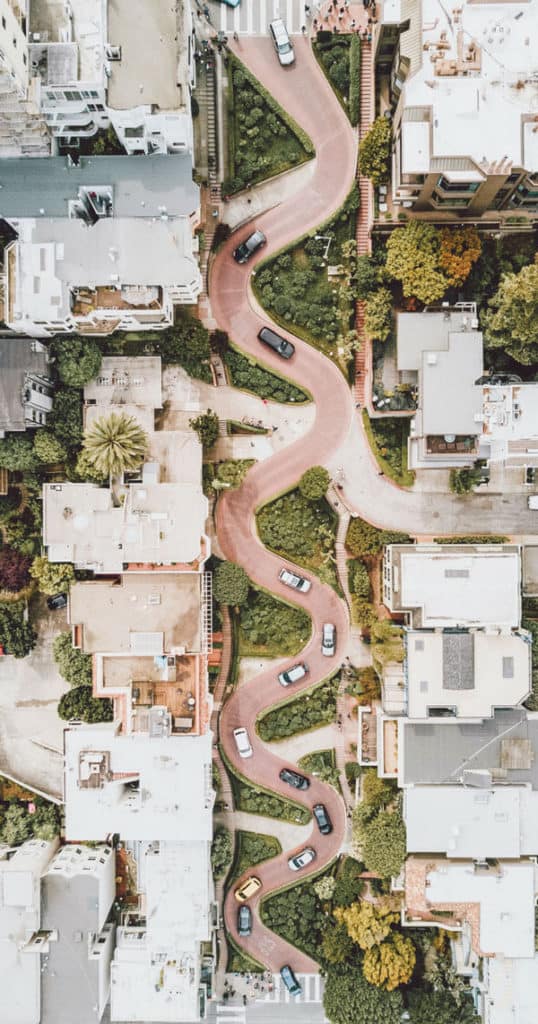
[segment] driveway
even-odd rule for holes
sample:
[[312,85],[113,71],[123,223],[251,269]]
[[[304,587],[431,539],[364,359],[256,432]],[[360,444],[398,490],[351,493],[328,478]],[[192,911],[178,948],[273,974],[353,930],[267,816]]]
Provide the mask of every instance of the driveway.
[[63,748],[63,723],[57,715],[57,703],[68,687],[57,671],[52,654],[52,642],[57,633],[67,628],[65,611],[49,612],[42,596],[33,601],[33,619],[38,624],[39,638],[36,647],[26,659],[16,659],[10,656],[0,658],[0,772],[14,778],[23,784],[56,800],[62,800]]

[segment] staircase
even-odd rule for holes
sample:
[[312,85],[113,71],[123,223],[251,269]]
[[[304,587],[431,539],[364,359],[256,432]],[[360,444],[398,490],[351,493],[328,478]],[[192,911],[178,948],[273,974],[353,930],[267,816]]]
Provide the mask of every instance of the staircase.
[[[363,138],[373,121],[375,114],[375,84],[371,43],[361,42],[360,116],[359,139]],[[373,187],[370,180],[359,175],[358,180],[359,184],[360,204],[357,220],[357,255],[364,255],[371,253],[371,239],[370,235],[374,213]],[[360,349],[355,356],[355,400],[363,404],[368,393],[367,385],[370,351],[370,347],[364,333],[364,302],[357,302],[355,326],[360,343]]]
[[208,186],[205,192],[204,201],[204,241],[200,256],[200,265],[205,293],[207,296],[209,257],[217,223],[219,218],[213,215],[214,210],[220,211],[221,191],[219,177],[219,163],[217,117],[217,85],[215,64],[213,60],[208,63],[200,77],[196,92],[200,110],[200,116],[204,118],[207,144]]

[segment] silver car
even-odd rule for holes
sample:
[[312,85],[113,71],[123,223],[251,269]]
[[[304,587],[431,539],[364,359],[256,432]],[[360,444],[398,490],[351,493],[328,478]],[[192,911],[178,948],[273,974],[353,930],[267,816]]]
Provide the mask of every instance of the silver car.
[[321,651],[324,656],[334,656],[336,649],[336,629],[334,624],[328,623],[324,623],[322,630],[322,640]]
[[281,582],[290,587],[304,593],[308,592],[311,587],[311,582],[305,578],[301,577],[294,573],[284,568],[279,572],[279,578]]
[[288,865],[291,870],[297,871],[307,866],[314,861],[316,857],[316,853],[314,849],[310,847],[307,847],[299,853],[288,860]]
[[307,665],[304,663],[299,663],[294,665],[285,671],[279,673],[278,678],[279,683],[283,686],[286,687],[299,681],[306,676],[309,670]]

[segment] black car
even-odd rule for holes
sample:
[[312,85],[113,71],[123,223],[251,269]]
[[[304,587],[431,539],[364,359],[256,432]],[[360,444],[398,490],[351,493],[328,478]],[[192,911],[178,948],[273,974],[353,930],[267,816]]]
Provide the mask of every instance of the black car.
[[265,235],[260,231],[256,230],[243,241],[233,252],[233,256],[236,261],[241,264],[247,262],[258,249],[265,245],[266,241]]
[[252,929],[252,914],[250,908],[246,905],[242,905],[238,911],[237,927],[239,937],[245,937],[250,936]]
[[47,605],[50,610],[56,610],[63,609],[67,607],[68,601],[67,594],[63,593],[60,593],[53,596],[47,598]]
[[271,348],[280,356],[285,359],[290,359],[296,351],[294,345],[268,327],[263,327],[258,334],[258,339],[264,344]]
[[301,774],[290,769],[282,769],[279,774],[279,778],[294,788],[304,790],[308,788],[310,784],[309,780]]
[[321,834],[330,834],[333,830],[332,824],[327,811],[323,804],[316,804],[313,808],[313,814]]

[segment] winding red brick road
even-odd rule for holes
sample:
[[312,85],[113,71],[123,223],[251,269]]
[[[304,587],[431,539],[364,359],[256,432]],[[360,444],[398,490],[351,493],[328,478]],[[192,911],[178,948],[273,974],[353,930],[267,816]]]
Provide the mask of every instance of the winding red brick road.
[[[254,221],[267,234],[268,247],[245,267],[233,262],[231,251],[249,229],[237,232],[218,254],[212,269],[210,283],[211,308],[218,325],[246,352],[251,352],[282,372],[282,362],[268,350],[261,353],[256,336],[261,324],[270,322],[266,315],[260,316],[249,289],[249,277],[258,261],[320,224],[339,207],[347,195],[355,176],[357,144],[355,134],[316,62],[306,38],[296,40],[296,64],[290,69],[281,69],[268,39],[253,38],[243,41],[238,52],[244,62],[309,135],[316,148],[316,167],[307,189]],[[311,391],[316,408],[315,422],[309,433],[284,451],[253,467],[240,489],[220,496],[217,512],[217,527],[220,544],[226,557],[244,566],[252,580],[288,600],[294,594],[278,581],[278,571],[283,563],[261,545],[254,526],[257,506],[294,484],[308,466],[324,463],[348,434],[353,412],[353,402],[348,385],[334,363],[292,335],[297,353],[284,370],[299,384]],[[313,825],[311,844],[317,852],[315,870],[330,862],[339,852],[345,832],[345,807],[337,791],[312,777],[309,791],[299,794],[279,780],[279,771],[286,763],[258,740],[255,730],[256,717],[266,708],[288,696],[276,680],[274,670],[262,673],[239,689],[226,704],[220,717],[220,738],[227,757],[236,768],[254,782],[309,807],[320,801],[328,808],[335,831],[324,838]],[[345,648],[349,627],[347,607],[331,588],[314,579],[310,592],[294,599],[312,615],[313,635],[302,655],[311,669],[305,685],[294,687],[295,694],[322,679],[339,664],[339,657],[330,660],[321,656],[320,639],[323,621],[336,623],[340,652]],[[249,901],[256,919],[249,939],[237,939],[237,903],[230,891],[224,909],[227,928],[241,948],[274,971],[287,962],[300,973],[317,969],[313,961],[263,926],[257,914],[259,898]],[[308,870],[293,874],[286,863],[292,851],[288,851],[255,869],[263,884],[261,896],[308,875]],[[247,727],[255,755],[246,761],[238,757],[232,731],[239,725]]]

